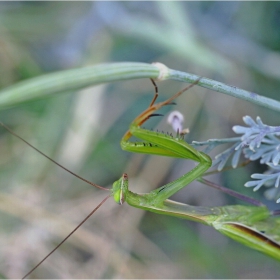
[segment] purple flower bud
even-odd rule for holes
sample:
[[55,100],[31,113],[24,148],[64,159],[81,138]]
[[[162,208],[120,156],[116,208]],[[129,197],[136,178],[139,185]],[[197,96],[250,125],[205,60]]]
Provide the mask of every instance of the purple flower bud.
[[169,114],[167,121],[172,127],[175,132],[177,132],[181,133],[183,130],[183,126],[182,126],[184,119],[183,115],[178,111],[174,111]]

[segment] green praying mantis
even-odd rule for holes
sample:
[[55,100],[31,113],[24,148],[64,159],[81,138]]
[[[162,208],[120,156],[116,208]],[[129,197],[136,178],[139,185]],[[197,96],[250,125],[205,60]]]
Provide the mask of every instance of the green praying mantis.
[[[115,181],[111,190],[88,181],[72,172],[53,160],[23,139],[1,123],[1,125],[14,135],[23,141],[28,145],[53,162],[80,179],[102,190],[110,191],[109,195],[71,232],[42,260],[31,270],[27,274],[23,276],[23,279],[27,277],[40,265],[63,243],[94,213],[109,197],[113,197],[116,203],[121,205],[126,202],[131,206],[159,214],[172,216],[185,219],[190,220],[211,226],[221,233],[245,245],[268,255],[280,261],[280,218],[275,215],[279,212],[272,213],[261,203],[243,196],[232,191],[217,185],[207,180],[202,177],[212,164],[211,158],[206,154],[197,150],[184,141],[183,133],[179,134],[179,130],[175,136],[144,129],[141,126],[151,117],[159,115],[154,113],[164,106],[172,104],[174,100],[187,90],[199,82],[199,80],[180,91],[170,98],[163,102],[155,103],[158,95],[156,85],[152,79],[156,93],[148,108],[135,118],[121,140],[121,146],[123,150],[130,152],[148,154],[193,160],[198,163],[194,168],[176,180],[158,188],[148,193],[141,194],[135,193],[129,190],[128,176],[125,172],[119,180]],[[251,202],[253,206],[236,205],[219,207],[209,207],[193,206],[169,200],[171,196],[195,180],[198,180],[203,183],[235,196],[246,201]],[[135,142],[129,141],[132,136],[140,139],[144,142]]]

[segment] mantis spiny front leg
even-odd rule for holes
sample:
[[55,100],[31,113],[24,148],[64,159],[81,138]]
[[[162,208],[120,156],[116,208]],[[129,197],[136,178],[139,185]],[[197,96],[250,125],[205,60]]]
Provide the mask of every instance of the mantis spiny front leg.
[[[176,137],[157,132],[152,131],[141,128],[141,125],[150,117],[154,115],[153,113],[163,107],[172,103],[172,101],[184,92],[200,81],[198,79],[196,82],[190,85],[167,100],[156,104],[154,104],[156,97],[153,100],[149,107],[143,112],[132,122],[128,131],[126,132],[121,141],[121,145],[122,149],[131,152],[151,154],[178,158],[191,159],[199,163],[198,165],[186,174],[176,180],[153,191],[143,196],[141,200],[146,200],[146,206],[156,206],[162,204],[162,202],[199,177],[211,166],[212,162],[209,156],[195,149],[182,139],[181,135],[178,132]],[[116,192],[114,197],[117,202],[121,204],[125,201],[124,191],[121,191],[121,196]],[[146,142],[132,142],[128,141],[132,135],[134,136],[145,141]],[[126,202],[130,204],[130,200]],[[143,206],[144,201],[142,201]],[[132,206],[137,206],[132,204]]]

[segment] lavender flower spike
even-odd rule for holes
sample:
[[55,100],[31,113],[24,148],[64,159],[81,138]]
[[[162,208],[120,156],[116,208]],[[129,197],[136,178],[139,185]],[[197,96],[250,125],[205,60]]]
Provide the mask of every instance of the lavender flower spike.
[[238,134],[244,134],[241,138],[242,142],[241,144],[243,147],[248,145],[250,150],[255,151],[255,148],[259,148],[260,147],[262,142],[266,136],[270,134],[279,135],[280,133],[280,127],[278,126],[270,126],[263,124],[260,117],[256,117],[256,122],[249,116],[244,116],[243,119],[244,123],[248,125],[250,127],[238,126],[240,125],[234,126],[232,127],[233,131]]

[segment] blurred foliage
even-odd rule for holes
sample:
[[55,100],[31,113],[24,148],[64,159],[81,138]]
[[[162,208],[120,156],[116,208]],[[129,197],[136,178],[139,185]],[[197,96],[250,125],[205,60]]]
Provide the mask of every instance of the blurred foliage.
[[[0,87],[4,88],[19,81],[45,73],[80,66],[116,61],[162,62],[171,68],[211,78],[279,100],[280,70],[280,27],[280,2],[134,2],[0,2]],[[51,257],[31,275],[36,278],[274,278],[279,276],[279,263],[268,257],[234,242],[206,227],[186,221],[145,212],[125,205],[121,207],[109,201]],[[149,80],[137,80],[99,86],[81,91],[23,104],[0,113],[0,120],[41,150],[74,172],[102,186],[108,186],[126,171],[130,177],[130,188],[135,191],[146,192],[183,175],[190,166],[187,161],[125,153],[120,148],[119,141],[134,117],[149,105],[154,90]],[[51,163],[1,128],[0,133],[1,237],[0,272],[3,277],[18,278],[24,275],[56,245],[79,222],[99,203],[104,195],[102,191],[93,189]],[[187,141],[233,136],[232,125],[241,124],[243,115],[250,115],[254,120],[259,114],[266,124],[279,125],[277,114],[244,101],[196,87],[177,101],[177,109],[184,113],[187,125],[191,131]],[[173,198],[191,204],[216,206],[238,202],[234,199],[194,182]],[[274,202],[265,201],[261,194],[243,187],[252,172],[261,172],[262,166],[252,164],[242,169],[229,171],[213,176],[211,180],[248,195],[261,199],[271,207],[275,207]],[[183,85],[169,81],[158,84],[161,100],[181,89]],[[149,122],[150,128],[154,128],[161,119],[154,119]],[[168,130],[164,118],[159,129]]]

